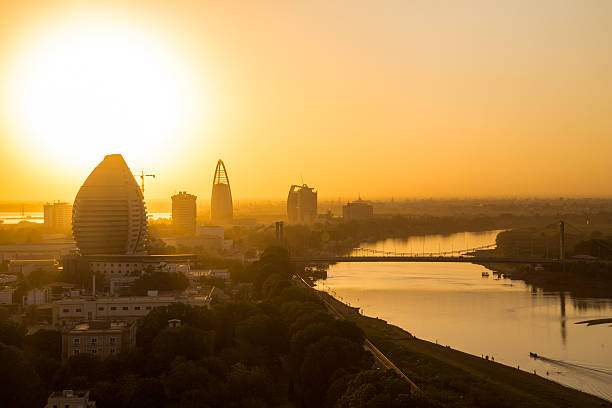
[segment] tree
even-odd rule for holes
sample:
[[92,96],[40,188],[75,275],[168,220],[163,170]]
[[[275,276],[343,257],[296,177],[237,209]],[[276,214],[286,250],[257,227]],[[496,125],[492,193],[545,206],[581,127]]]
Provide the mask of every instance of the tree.
[[190,326],[185,326],[178,328],[167,328],[160,332],[155,338],[152,345],[153,356],[162,361],[169,363],[179,356],[183,356],[187,359],[196,360],[211,354],[214,346],[214,332],[210,331],[206,331]]
[[423,397],[419,396],[411,395],[411,390],[409,384],[403,380],[392,371],[367,370],[359,373],[349,382],[345,392],[338,400],[336,404],[336,408],[400,408],[409,407],[419,408],[434,407],[433,404]]
[[21,347],[25,338],[26,330],[23,326],[15,322],[8,320],[0,321],[0,343],[13,346]]
[[[103,375],[103,368],[101,360],[97,357],[91,354],[86,353],[70,357],[61,367],[56,374],[54,382],[56,387],[60,389],[64,389],[70,387],[78,388],[83,387],[90,387],[96,382],[102,379]],[[81,387],[74,387],[78,385]]]
[[316,407],[321,406],[323,402],[332,378],[338,370],[343,370],[347,372],[356,372],[372,365],[372,357],[364,350],[362,346],[342,337],[325,337],[317,342],[308,346],[305,351],[303,361],[300,368],[299,376],[304,387],[304,400],[307,407]]
[[142,275],[139,279],[134,282],[130,288],[130,293],[137,295],[146,295],[148,290],[177,291],[183,292],[189,285],[189,280],[182,272],[149,272]]
[[15,347],[0,343],[0,392],[2,405],[8,407],[19,407],[42,406],[45,397],[46,391],[34,369],[26,358],[23,352]]
[[156,378],[144,378],[137,380],[136,385],[129,404],[129,408],[162,408],[166,407],[167,399],[162,382]]
[[258,367],[249,368],[239,362],[231,368],[228,378],[230,394],[234,400],[241,403],[240,406],[261,406],[265,407],[270,405],[274,401],[276,394],[273,380],[270,375],[265,369]]
[[168,321],[171,319],[179,319],[185,325],[189,325],[203,330],[207,330],[211,329],[213,324],[211,314],[205,307],[193,306],[178,302],[166,306],[154,308],[149,314],[140,321],[137,333],[137,345],[143,348],[145,352],[150,351],[153,340],[159,332],[168,327]]
[[25,350],[32,354],[42,355],[57,360],[61,359],[61,333],[57,330],[51,330],[41,329],[31,335],[26,336],[24,342]]

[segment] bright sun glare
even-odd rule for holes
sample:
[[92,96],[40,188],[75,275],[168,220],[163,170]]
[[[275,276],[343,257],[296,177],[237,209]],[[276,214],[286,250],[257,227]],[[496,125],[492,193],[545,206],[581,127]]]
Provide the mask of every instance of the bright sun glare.
[[128,25],[103,21],[80,21],[53,28],[39,35],[16,60],[10,82],[8,95],[12,101],[12,116],[19,133],[35,145],[69,160],[99,160],[102,155],[109,153],[122,153],[136,159],[163,150],[188,127],[193,106],[186,71],[169,47],[152,35]]

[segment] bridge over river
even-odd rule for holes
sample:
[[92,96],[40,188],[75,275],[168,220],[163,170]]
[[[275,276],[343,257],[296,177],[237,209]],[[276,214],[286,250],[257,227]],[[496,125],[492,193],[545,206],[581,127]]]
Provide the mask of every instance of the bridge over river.
[[[292,257],[291,262],[312,264],[323,263],[354,262],[461,262],[483,264],[499,263],[514,264],[557,264],[561,262],[559,259],[539,258],[512,258],[492,257],[470,256],[395,256],[390,255],[386,256],[323,256],[301,257]],[[584,261],[566,261],[564,262],[585,262]]]

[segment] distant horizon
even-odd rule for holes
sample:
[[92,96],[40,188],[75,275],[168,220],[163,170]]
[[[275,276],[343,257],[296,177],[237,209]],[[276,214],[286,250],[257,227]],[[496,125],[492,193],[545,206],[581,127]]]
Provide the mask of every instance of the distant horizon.
[[[395,202],[400,203],[404,202],[408,203],[413,202],[425,201],[442,202],[450,202],[454,201],[461,202],[477,201],[481,200],[498,201],[509,201],[513,200],[526,201],[549,201],[572,200],[612,200],[612,196],[608,197],[602,196],[555,196],[547,197],[543,196],[537,197],[538,196],[473,197],[371,197],[361,196],[362,200],[370,201],[380,204]],[[56,201],[72,204],[74,200],[4,200],[0,202],[0,212],[13,213],[19,213],[23,204],[25,207],[25,212],[42,212],[42,206],[47,203],[58,202]],[[286,204],[286,198],[239,198],[235,199],[234,208],[237,208],[240,204],[255,205],[260,207],[264,207],[268,204],[276,206]],[[148,208],[148,212],[170,212],[171,206],[171,200],[169,196],[168,199],[154,199],[148,200],[145,198],[146,205],[154,209]],[[319,205],[336,204],[340,203],[343,204],[357,200],[358,197],[345,199],[343,196],[341,202],[338,198],[328,197],[318,197]],[[203,200],[198,197],[197,204],[199,208],[210,208],[210,198]],[[40,207],[40,210],[33,210],[32,207]],[[160,208],[165,208],[168,210],[160,210]]]

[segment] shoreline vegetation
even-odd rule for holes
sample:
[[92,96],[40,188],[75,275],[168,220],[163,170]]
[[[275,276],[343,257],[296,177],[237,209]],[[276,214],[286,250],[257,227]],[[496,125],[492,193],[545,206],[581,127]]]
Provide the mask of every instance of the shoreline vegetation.
[[[580,227],[566,228],[565,241],[565,255],[568,262],[563,266],[559,264],[537,265],[482,264],[495,273],[513,280],[520,280],[532,286],[548,292],[568,293],[577,298],[610,298],[612,293],[612,225],[608,221],[581,225]],[[496,249],[478,251],[478,255],[493,257],[560,258],[560,238],[557,225],[552,224],[547,228],[539,231],[534,228],[517,228],[499,233],[496,240],[497,245]],[[571,262],[577,260],[589,262]]]
[[542,407],[593,407],[612,406],[612,403],[591,395],[567,387],[534,374],[459,351],[452,348],[416,338],[409,333],[380,319],[363,316],[355,316],[348,319],[359,326],[370,339],[428,395],[436,395],[435,401],[449,406]]
[[349,306],[325,292],[316,291],[334,305],[334,309],[362,329],[366,337],[379,349],[435,403],[445,407],[572,407],[593,407],[612,406],[611,403],[592,395],[565,386],[528,372],[431,342],[417,338],[398,326],[392,325],[381,319],[360,315],[358,308]]

